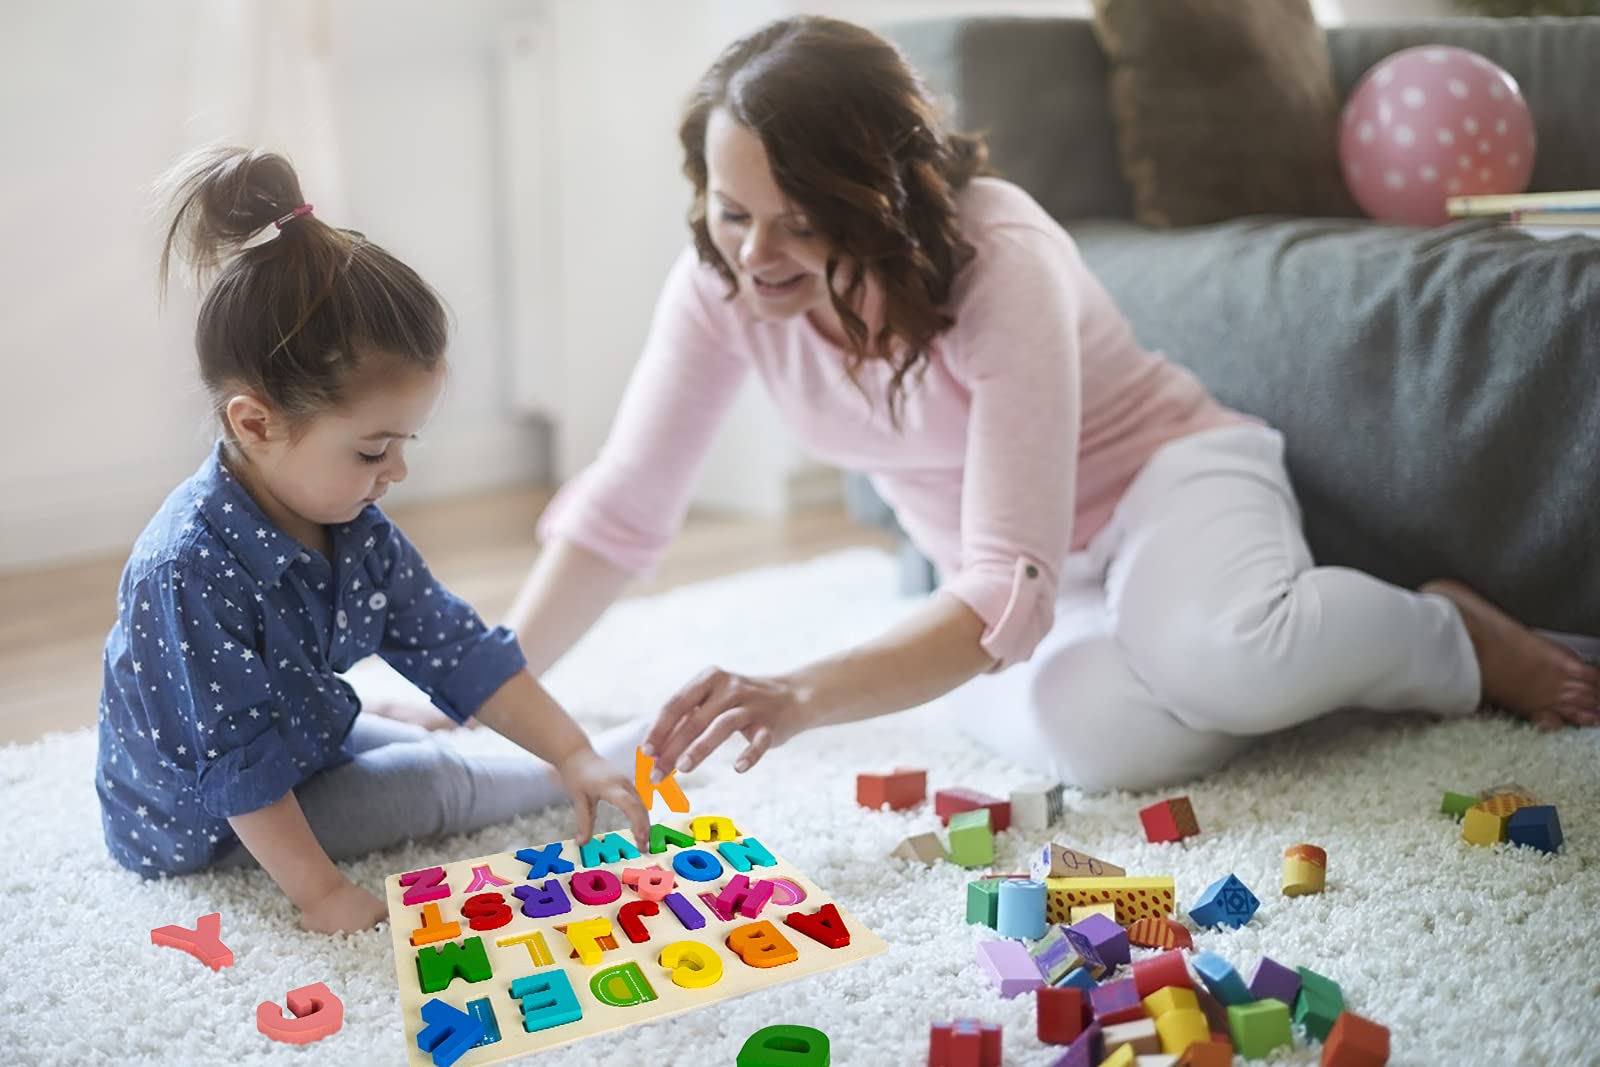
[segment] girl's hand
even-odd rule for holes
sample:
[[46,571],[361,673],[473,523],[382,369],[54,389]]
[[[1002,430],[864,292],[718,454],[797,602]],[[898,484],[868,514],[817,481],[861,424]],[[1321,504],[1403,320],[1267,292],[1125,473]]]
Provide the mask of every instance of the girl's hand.
[[359,932],[373,927],[389,916],[386,902],[365,889],[344,879],[340,885],[302,908],[300,926],[307,931],[330,934]]
[[632,777],[602,758],[589,747],[585,747],[561,762],[557,768],[573,801],[577,816],[577,841],[580,846],[592,839],[597,801],[603,799],[622,811],[628,818],[636,846],[642,851],[649,847],[649,817],[637,791]]
[[664,705],[642,748],[656,760],[655,778],[659,780],[676,769],[691,771],[737,730],[749,742],[735,762],[735,770],[742,773],[754,765],[769,748],[779,745],[815,724],[815,713],[805,691],[789,678],[744,676],[709,667]]

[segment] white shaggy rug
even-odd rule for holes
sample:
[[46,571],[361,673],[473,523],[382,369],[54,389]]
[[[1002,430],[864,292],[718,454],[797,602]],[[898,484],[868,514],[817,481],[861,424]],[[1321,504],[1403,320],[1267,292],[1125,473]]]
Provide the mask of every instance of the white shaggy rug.
[[[1067,817],[1048,836],[1125,866],[1131,874],[1173,874],[1182,908],[1210,881],[1233,871],[1263,900],[1257,916],[1241,931],[1197,933],[1195,946],[1221,952],[1248,978],[1261,954],[1322,972],[1342,984],[1348,1006],[1392,1028],[1395,1064],[1600,1064],[1600,845],[1600,732],[1543,735],[1488,716],[1448,725],[1344,715],[1266,744],[1226,772],[1188,787],[1203,833],[1182,847],[1146,844],[1135,811],[1152,797],[1067,795]],[[263,874],[240,872],[144,883],[105,857],[91,778],[95,739],[84,730],[0,751],[0,901],[0,1046],[7,1064],[394,1064],[403,1054],[389,937],[382,929],[341,940],[298,932],[292,909]],[[937,704],[902,717],[814,733],[770,754],[750,777],[731,773],[729,751],[682,781],[698,813],[726,813],[808,874],[891,944],[886,956],[550,1054],[541,1063],[731,1064],[746,1036],[771,1022],[809,1023],[830,1035],[835,1065],[925,1064],[929,1021],[968,1015],[1003,1023],[1006,1064],[1047,1065],[1061,1052],[1035,1040],[1031,997],[1003,1002],[982,977],[963,916],[967,872],[946,864],[931,870],[884,858],[907,833],[938,828],[929,804],[908,813],[865,812],[853,803],[855,772],[925,765],[933,788],[961,784],[1007,796],[1017,772],[947,730]],[[864,549],[621,604],[551,678],[551,688],[589,725],[652,713],[670,691],[707,663],[754,671],[779,668],[875,632],[911,605],[893,595],[894,564]],[[1472,790],[1510,780],[1559,806],[1568,841],[1561,855],[1469,847],[1437,809],[1443,789]],[[464,839],[420,844],[348,865],[353,878],[380,893],[385,874],[571,835],[570,810],[555,809]],[[344,1000],[342,1031],[305,1049],[272,1043],[254,1029],[256,1003],[321,980]],[[217,910],[236,965],[214,973],[186,954],[150,945],[149,929]],[[1327,893],[1288,900],[1277,891],[1283,847],[1303,840],[1323,845],[1331,858]],[[998,840],[997,866],[1021,868],[1043,836],[1010,830]],[[1298,1042],[1272,1063],[1315,1064],[1318,1050]],[[477,732],[451,743],[501,743]]]

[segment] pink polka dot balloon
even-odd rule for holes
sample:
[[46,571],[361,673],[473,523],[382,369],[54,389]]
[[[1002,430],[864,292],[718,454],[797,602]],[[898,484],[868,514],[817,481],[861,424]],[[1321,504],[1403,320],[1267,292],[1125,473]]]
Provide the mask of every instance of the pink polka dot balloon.
[[1446,197],[1461,195],[1512,194],[1525,191],[1533,168],[1535,135],[1532,117],[1515,80],[1503,69],[1476,53],[1456,47],[1430,45],[1407,49],[1386,58],[1371,69],[1357,85],[1343,109],[1339,153],[1346,185],[1364,212],[1378,220],[1433,226],[1447,221]]

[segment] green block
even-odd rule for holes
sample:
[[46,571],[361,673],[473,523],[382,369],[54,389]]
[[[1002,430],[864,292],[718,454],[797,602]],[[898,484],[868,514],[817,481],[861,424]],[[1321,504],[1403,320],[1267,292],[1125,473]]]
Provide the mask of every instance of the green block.
[[1292,1047],[1293,1042],[1288,1005],[1274,998],[1266,998],[1243,1005],[1232,1005],[1227,1008],[1229,1027],[1236,1050],[1247,1059],[1265,1058],[1272,1050],[1282,1047]]
[[972,811],[962,812],[952,816],[949,823],[950,856],[953,862],[964,867],[975,867],[990,864],[993,860],[993,835],[990,829],[990,812],[986,807]]
[[1459,821],[1465,814],[1467,810],[1481,802],[1482,798],[1476,796],[1446,791],[1443,795],[1443,800],[1440,809],[1441,813],[1449,815]]
[[664,852],[669,844],[681,848],[690,848],[694,846],[696,840],[691,835],[671,828],[661,824],[652,824],[650,830],[649,852],[654,855]]
[[458,974],[471,984],[492,978],[492,970],[481,937],[473,936],[459,943],[451,941],[439,947],[425,946],[419,949],[416,958],[419,986],[423,994],[432,994],[446,989]]
[[1301,987],[1296,999],[1293,1016],[1295,1023],[1303,1027],[1308,1035],[1320,1041],[1325,1041],[1339,1015],[1345,1008],[1341,989],[1336,982],[1304,967],[1297,967],[1301,979]]
[[980,924],[993,928],[997,925],[997,911],[999,879],[982,879],[968,883],[966,921],[970,924]]
[[749,1037],[736,1058],[736,1067],[829,1067],[831,1060],[830,1042],[826,1034],[814,1028],[800,1025],[783,1024],[769,1026],[757,1031]]

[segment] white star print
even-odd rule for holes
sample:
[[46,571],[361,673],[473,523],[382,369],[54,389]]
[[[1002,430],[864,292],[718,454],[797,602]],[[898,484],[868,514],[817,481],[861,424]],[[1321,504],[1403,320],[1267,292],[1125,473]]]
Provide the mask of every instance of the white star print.
[[246,661],[251,661],[254,657],[254,652],[248,649],[246,649],[241,651],[241,658]]
[[138,661],[133,661],[132,665],[133,669],[136,674],[140,673],[142,670],[142,664]]
[[265,539],[268,535],[266,528],[258,528],[255,532],[258,539]]
[[213,759],[217,758],[217,751],[214,749],[208,749],[206,754],[208,758]]
[[234,506],[230,503],[224,502],[222,509],[225,514],[231,514]]
[[250,712],[250,716],[253,720],[259,718],[260,713],[259,709],[252,708]]
[[179,745],[176,750],[176,753],[181,756],[185,755],[187,751],[186,746],[182,745]]
[[142,819],[146,817],[148,813],[147,807],[143,805],[138,805],[135,810],[135,814]]
[[213,693],[218,693],[221,689],[220,683],[214,681],[210,683],[209,689]]

